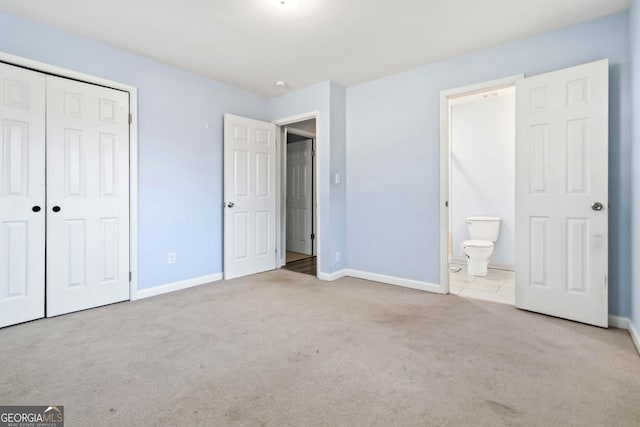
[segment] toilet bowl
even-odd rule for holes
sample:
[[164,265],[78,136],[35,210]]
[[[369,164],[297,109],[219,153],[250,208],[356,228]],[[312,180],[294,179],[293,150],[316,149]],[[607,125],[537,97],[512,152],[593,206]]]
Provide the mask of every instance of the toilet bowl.
[[495,243],[498,238],[501,219],[497,217],[470,217],[466,220],[468,227],[470,239],[462,242],[462,247],[467,259],[467,270],[469,275],[485,277],[488,273],[488,265],[491,257],[494,251]]
[[463,242],[463,249],[467,259],[467,270],[469,275],[477,276],[481,276],[483,277],[488,275],[488,268],[489,260],[494,251],[494,242],[483,240],[467,240]]

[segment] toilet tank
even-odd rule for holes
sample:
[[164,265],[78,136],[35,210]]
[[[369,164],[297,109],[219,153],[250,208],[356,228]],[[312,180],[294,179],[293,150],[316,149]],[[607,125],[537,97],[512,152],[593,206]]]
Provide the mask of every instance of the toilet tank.
[[487,240],[495,243],[498,239],[500,227],[501,218],[497,217],[479,217],[468,217],[466,220],[468,226],[469,234],[471,240]]

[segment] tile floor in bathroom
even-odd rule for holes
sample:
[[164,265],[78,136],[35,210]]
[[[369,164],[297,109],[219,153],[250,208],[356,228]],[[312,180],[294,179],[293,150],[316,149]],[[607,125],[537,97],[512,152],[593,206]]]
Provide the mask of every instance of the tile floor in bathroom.
[[512,271],[490,268],[486,277],[471,276],[467,274],[467,268],[466,264],[452,264],[455,268],[462,267],[460,271],[456,273],[450,270],[450,293],[466,297],[474,298],[509,304],[515,304],[514,272]]

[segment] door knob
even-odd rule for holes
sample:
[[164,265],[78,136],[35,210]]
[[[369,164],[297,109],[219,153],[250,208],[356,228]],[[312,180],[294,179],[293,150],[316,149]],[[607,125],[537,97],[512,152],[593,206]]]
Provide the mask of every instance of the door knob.
[[53,212],[58,212],[62,209],[58,206],[55,206],[52,208]]
[[41,209],[41,207],[36,205],[37,206],[33,206],[32,209],[33,212],[39,212]]
[[225,205],[229,208],[232,208],[236,205],[232,202],[229,202]]
[[596,202],[592,204],[592,210],[597,211],[601,211],[603,208],[603,204],[599,202]]

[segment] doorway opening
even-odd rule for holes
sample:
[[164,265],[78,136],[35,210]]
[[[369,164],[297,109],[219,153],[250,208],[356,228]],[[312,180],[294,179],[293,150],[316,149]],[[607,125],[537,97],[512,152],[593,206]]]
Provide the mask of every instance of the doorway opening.
[[441,167],[445,174],[442,178],[445,211],[443,218],[443,228],[444,240],[442,273],[449,292],[464,297],[475,298],[515,305],[515,138],[515,83],[517,77],[449,91],[443,94],[445,144]]
[[279,265],[286,270],[317,276],[317,205],[315,152],[316,148],[316,117],[290,123],[281,127],[281,195],[280,202],[282,255]]

